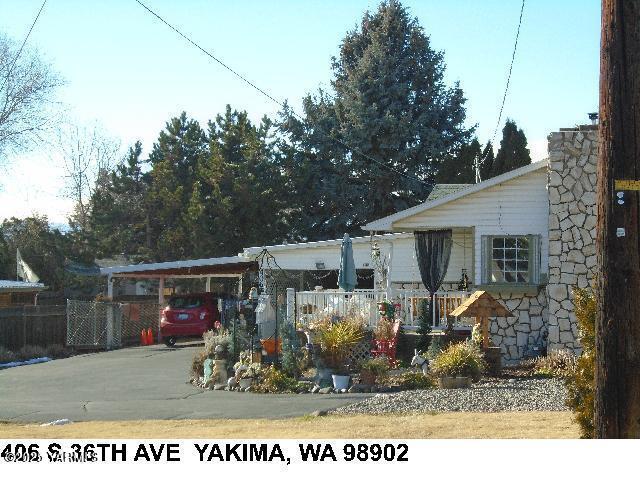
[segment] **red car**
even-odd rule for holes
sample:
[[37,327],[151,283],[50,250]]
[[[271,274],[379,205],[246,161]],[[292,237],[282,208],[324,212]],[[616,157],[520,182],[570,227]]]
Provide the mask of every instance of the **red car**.
[[195,293],[189,294],[172,296],[168,301],[168,305],[162,312],[160,330],[166,346],[174,346],[178,337],[201,337],[205,332],[214,328],[214,324],[219,321],[220,315],[218,308],[218,301],[222,297],[213,293]]

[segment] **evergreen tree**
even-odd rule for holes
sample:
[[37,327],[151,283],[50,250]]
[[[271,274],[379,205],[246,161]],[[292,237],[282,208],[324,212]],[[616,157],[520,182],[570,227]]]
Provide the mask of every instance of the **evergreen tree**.
[[121,254],[138,256],[142,259],[150,256],[147,246],[148,217],[146,205],[147,184],[142,169],[142,144],[138,141],[130,148],[124,161],[117,165],[115,171],[100,175],[95,189],[90,201],[90,234],[95,255],[100,258]]
[[427,300],[424,299],[419,302],[418,317],[418,327],[417,332],[419,336],[416,344],[416,348],[424,353],[428,351],[431,342],[432,322],[432,316],[431,309]]
[[209,143],[210,157],[201,170],[203,181],[200,185],[200,190],[194,193],[197,197],[206,198],[203,214],[210,219],[211,244],[217,254],[236,254],[239,246],[263,245],[284,240],[287,230],[286,197],[282,174],[274,160],[276,154],[271,139],[272,122],[266,116],[257,127],[253,125],[246,112],[237,112],[228,105],[225,114],[217,116],[215,122],[209,122]]
[[[443,81],[445,66],[442,53],[432,49],[429,38],[418,23],[397,0],[383,1],[375,13],[366,13],[358,27],[347,34],[341,44],[339,56],[333,59],[332,95],[320,89],[317,96],[307,96],[303,102],[305,121],[300,123],[285,112],[280,127],[288,141],[302,155],[294,154],[287,158],[289,168],[301,167],[296,186],[297,197],[302,199],[301,209],[309,212],[310,223],[299,233],[310,238],[340,237],[344,232],[357,233],[366,221],[412,206],[424,200],[441,163],[469,140],[472,130],[464,128],[465,113],[463,92],[457,83],[449,89]],[[388,169],[398,170],[406,177]]]
[[194,185],[197,179],[198,169],[208,156],[207,137],[197,121],[188,119],[184,111],[180,116],[170,120],[154,145],[149,158],[152,169],[150,173],[150,184],[147,198],[149,211],[149,245],[155,260],[162,261],[190,258],[194,255],[193,240],[194,218],[186,214],[185,206],[192,203]]
[[448,156],[443,162],[437,173],[436,178],[436,183],[446,183],[469,184],[475,183],[475,167],[476,161],[480,161],[482,157],[481,145],[475,137],[469,144],[462,145],[456,156]]
[[485,180],[491,178],[494,166],[495,156],[493,150],[493,145],[489,141],[482,152],[481,160],[480,169],[481,180]]
[[500,148],[495,159],[491,174],[492,177],[508,172],[531,163],[530,151],[527,147],[527,140],[523,130],[519,129],[513,120],[507,119],[504,127],[502,131],[502,139],[500,143]]

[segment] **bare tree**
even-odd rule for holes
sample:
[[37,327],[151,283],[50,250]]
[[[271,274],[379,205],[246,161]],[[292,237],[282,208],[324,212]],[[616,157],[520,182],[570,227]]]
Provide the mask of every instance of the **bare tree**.
[[51,67],[40,58],[36,52],[24,50],[20,51],[17,45],[9,38],[0,34],[0,160],[9,152],[21,151],[37,144],[42,138],[44,133],[52,123],[54,116],[54,95],[56,88],[62,84],[62,80],[52,71]]
[[96,125],[90,127],[73,125],[60,130],[58,142],[64,164],[67,196],[74,202],[74,218],[82,229],[87,226],[89,201],[97,185],[106,179],[120,159],[120,142],[109,137]]

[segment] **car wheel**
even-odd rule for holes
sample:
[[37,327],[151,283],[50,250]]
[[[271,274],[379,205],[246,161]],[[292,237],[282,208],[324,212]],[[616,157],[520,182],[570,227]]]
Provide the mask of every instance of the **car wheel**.
[[172,336],[164,338],[164,341],[166,345],[166,346],[171,347],[175,346],[176,342],[176,337]]

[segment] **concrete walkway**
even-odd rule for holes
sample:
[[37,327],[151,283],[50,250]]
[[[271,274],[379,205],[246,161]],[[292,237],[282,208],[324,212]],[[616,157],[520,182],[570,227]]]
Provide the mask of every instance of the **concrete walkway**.
[[368,395],[361,394],[319,395],[275,395],[202,390],[194,387],[187,382],[192,356],[202,345],[188,345],[169,349],[164,344],[76,356],[44,363],[0,370],[0,420],[19,422],[45,422],[66,418],[76,421],[202,418],[279,418],[299,416],[321,409],[330,409],[365,399]]

